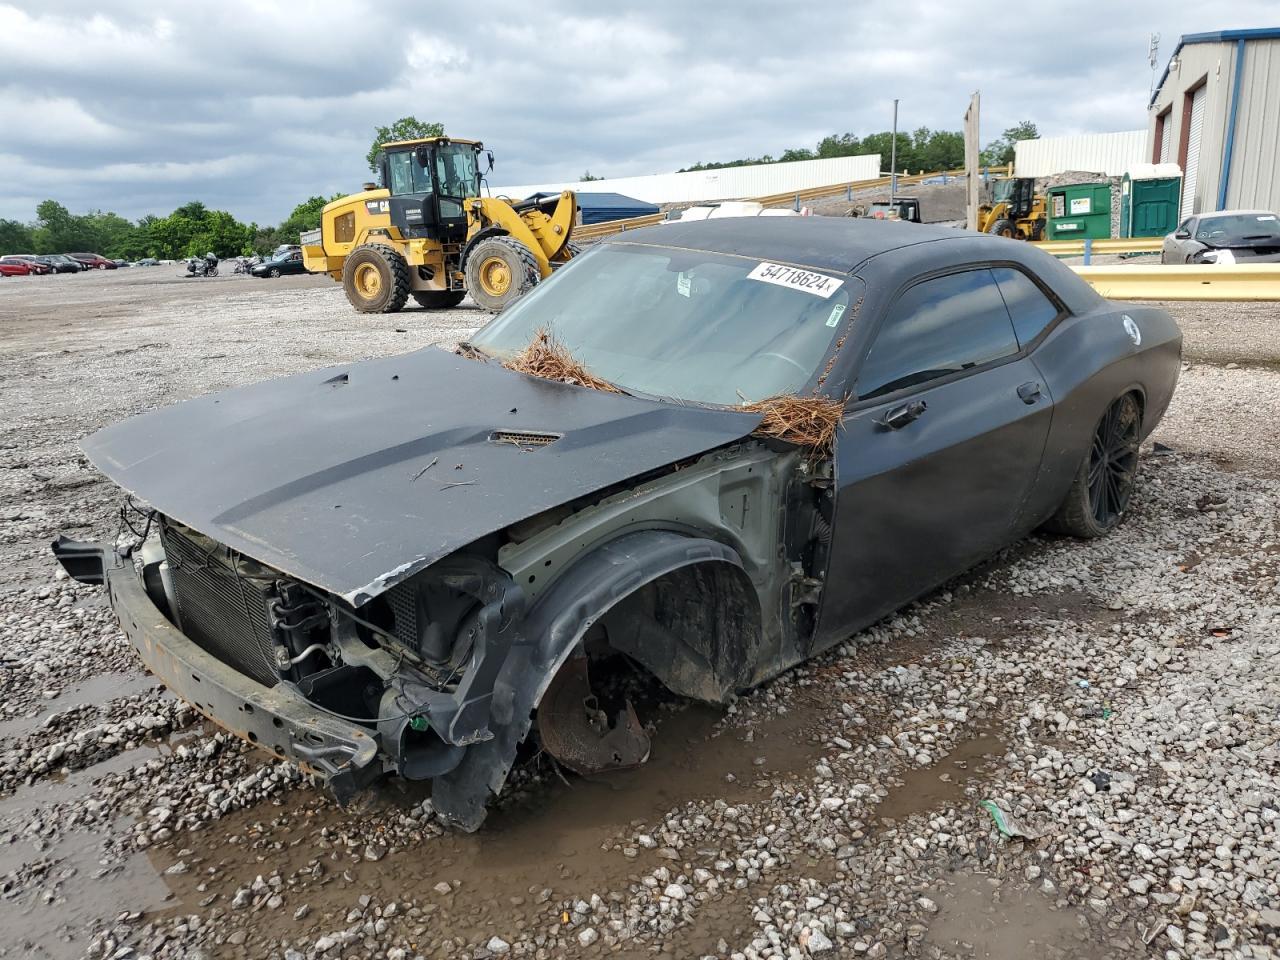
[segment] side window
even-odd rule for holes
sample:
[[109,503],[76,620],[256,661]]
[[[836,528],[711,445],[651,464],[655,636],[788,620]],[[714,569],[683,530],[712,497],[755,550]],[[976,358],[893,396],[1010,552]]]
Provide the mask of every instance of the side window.
[[413,194],[413,174],[412,170],[413,156],[410,152],[393,153],[388,156],[391,179],[391,192],[394,196]]
[[1060,313],[1059,307],[1025,274],[1013,268],[1001,267],[992,270],[1013,323],[1019,344],[1024,347],[1038,336]]
[[1019,350],[1010,317],[990,269],[980,269],[934,278],[912,286],[891,306],[858,375],[855,388],[858,399],[872,398],[1011,355]]

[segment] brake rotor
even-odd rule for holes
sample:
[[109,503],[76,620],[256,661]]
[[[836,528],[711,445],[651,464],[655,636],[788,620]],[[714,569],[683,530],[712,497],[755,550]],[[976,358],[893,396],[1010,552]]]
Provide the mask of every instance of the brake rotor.
[[650,741],[628,699],[611,722],[591,690],[586,656],[578,656],[566,661],[551,682],[538,709],[537,722],[543,747],[561,764],[579,774],[587,775],[639,766],[649,758]]

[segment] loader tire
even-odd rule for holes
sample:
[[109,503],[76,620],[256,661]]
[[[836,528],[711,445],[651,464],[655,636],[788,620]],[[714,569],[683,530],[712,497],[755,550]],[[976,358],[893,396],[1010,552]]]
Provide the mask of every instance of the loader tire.
[[490,236],[480,240],[467,251],[465,265],[466,284],[471,297],[481,308],[494,313],[501,312],[504,308],[537,285],[541,278],[538,263],[531,251],[522,244],[507,236]]
[[465,291],[414,291],[411,295],[420,306],[426,309],[445,309],[455,307],[465,298]]
[[394,248],[384,244],[368,244],[355,248],[347,258],[343,268],[343,287],[349,301],[359,313],[391,313],[400,311],[409,297],[410,275],[406,261]]
[[1007,218],[1001,218],[992,223],[986,233],[1009,238],[1013,238],[1017,235],[1012,221]]

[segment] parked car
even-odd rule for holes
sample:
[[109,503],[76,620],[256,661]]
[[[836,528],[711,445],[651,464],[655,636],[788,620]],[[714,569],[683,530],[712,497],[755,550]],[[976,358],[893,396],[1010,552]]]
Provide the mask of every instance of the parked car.
[[66,255],[81,263],[87,269],[97,269],[112,270],[117,269],[117,264],[113,261],[94,253],[70,253]]
[[30,264],[19,260],[9,260],[6,258],[0,258],[0,276],[6,277],[13,276],[25,276],[33,274]]
[[679,210],[670,211],[661,223],[686,222],[708,219],[747,217],[793,217],[809,215],[810,211],[806,208],[799,212],[789,208],[767,208],[757,201],[747,200],[726,200],[717,202],[698,204]]
[[1165,236],[1160,261],[1165,264],[1196,264],[1271,263],[1280,262],[1280,220],[1275,213],[1263,210],[1237,210],[1198,215],[1185,219],[1172,234]]
[[156,266],[160,262],[155,258],[147,257],[139,260],[136,265],[139,266]]
[[[1106,301],[1069,268],[1025,243],[926,225],[820,217],[679,222],[618,234],[571,261],[453,352],[435,348],[290,376],[160,408],[93,433],[81,446],[96,467],[148,505],[129,510],[154,535],[131,550],[58,539],[53,551],[77,581],[102,583],[141,659],[170,689],[243,738],[302,764],[344,799],[386,771],[432,782],[433,808],[467,830],[477,827],[529,735],[570,770],[592,773],[644,762],[650,742],[630,703],[589,680],[605,663],[636,663],[676,694],[719,704],[832,645],[1041,526],[1083,538],[1104,535],[1122,521],[1134,490],[1140,444],[1165,414],[1180,370],[1180,329],[1163,309]],[[600,390],[506,368],[551,334]],[[742,400],[778,397],[763,408],[826,411],[829,433],[798,437]]]
[[77,273],[87,269],[86,265],[65,255],[57,254],[53,254],[42,257],[51,264],[57,273]]
[[299,274],[307,272],[303,260],[302,252],[294,250],[279,254],[274,258],[253,266],[250,271],[253,277],[277,277],[288,274]]
[[36,275],[46,275],[54,272],[52,267],[42,260],[34,256],[14,255],[8,255],[0,257],[0,261],[15,263],[21,263],[27,265],[31,274]]

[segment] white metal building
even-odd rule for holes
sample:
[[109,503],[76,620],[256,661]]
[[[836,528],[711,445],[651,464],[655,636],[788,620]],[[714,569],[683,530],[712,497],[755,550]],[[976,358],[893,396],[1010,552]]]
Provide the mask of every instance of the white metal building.
[[1216,210],[1260,208],[1280,211],[1280,27],[1183,35],[1149,103],[1148,160],[1177,163],[1185,172],[1179,218]]
[[1026,140],[1015,142],[1015,174],[1020,177],[1046,177],[1070,171],[1078,171],[1120,176],[1132,165],[1146,161],[1147,130],[1136,130],[1111,133],[1087,134]]
[[595,192],[616,192],[652,203],[676,203],[739,198],[752,198],[823,186],[874,179],[880,176],[880,154],[754,165],[713,170],[607,179],[586,182],[546,183],[493,187],[492,194],[520,199],[538,192],[558,192],[568,189]]

